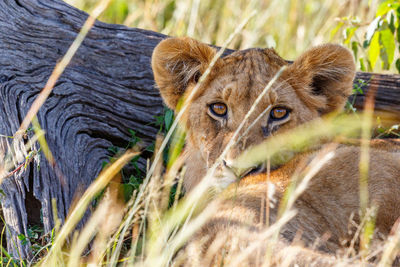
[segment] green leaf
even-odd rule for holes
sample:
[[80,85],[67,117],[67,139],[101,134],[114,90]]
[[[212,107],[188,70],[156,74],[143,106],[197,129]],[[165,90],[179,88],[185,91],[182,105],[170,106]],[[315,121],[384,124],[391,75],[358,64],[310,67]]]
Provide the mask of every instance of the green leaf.
[[345,34],[345,38],[346,38],[344,42],[345,44],[349,44],[351,39],[353,36],[357,28],[358,27],[350,27],[346,29]]
[[[397,29],[397,40],[400,44],[400,25]],[[399,20],[400,18],[400,7],[399,9]],[[400,51],[400,47],[399,45],[399,49]]]
[[26,236],[22,234],[20,234],[17,236],[20,241],[21,239],[21,244],[24,245],[26,245],[28,242],[28,240]]
[[128,129],[128,130],[131,135],[131,136],[128,146],[130,147],[134,147],[137,143],[141,141],[141,139],[140,138],[136,136],[136,132],[134,130],[130,129]]
[[396,66],[397,71],[400,73],[400,59],[397,59],[395,64]]
[[146,147],[146,151],[148,151],[154,153],[154,150],[155,146],[154,141],[153,143],[149,145]]
[[359,60],[360,66],[360,70],[363,71],[367,71],[364,61],[364,58],[360,58]]
[[380,41],[379,43],[380,32],[375,32],[371,40],[370,45],[368,52],[368,59],[370,63],[370,67],[372,71],[373,70],[375,66],[380,53]]
[[377,16],[382,16],[389,12],[391,9],[391,4],[394,2],[390,0],[387,1],[385,1],[380,4],[377,10],[376,15]]
[[380,133],[384,133],[385,131],[385,129],[381,128],[377,128],[377,132]]
[[102,169],[104,169],[109,163],[110,162],[102,161]]
[[389,23],[389,27],[392,33],[395,33],[396,27],[395,19],[393,11],[392,13],[391,11]]
[[369,42],[366,40],[364,40],[362,46],[365,50],[366,49],[369,47]]
[[371,22],[367,29],[366,36],[366,40],[369,44],[371,42],[375,32],[377,31],[381,18],[382,17],[378,16]]
[[391,64],[392,64],[394,58],[395,48],[396,50],[395,38],[386,21],[385,21],[384,25],[384,30],[380,30],[380,42],[382,46],[381,57],[382,60],[384,64],[384,69],[389,69]]
[[124,195],[124,199],[127,203],[132,196],[134,188],[135,189],[132,185],[128,184],[121,184],[122,191],[123,197]]
[[355,59],[357,59],[358,51],[358,42],[353,41],[351,44],[351,48],[353,52]]
[[358,94],[362,95],[363,93],[363,86],[367,85],[367,84],[364,80],[360,79],[358,79],[354,82],[352,94]]
[[111,146],[110,148],[109,146],[107,150],[114,154],[114,155],[118,153],[119,149],[119,148],[115,146]]
[[167,168],[170,168],[181,153],[185,143],[185,140],[186,134],[183,128],[182,127],[178,127],[176,131],[174,133],[169,151],[169,154]]
[[164,120],[166,129],[168,131],[170,129],[171,125],[172,125],[174,112],[171,109],[167,109],[166,113],[165,114]]
[[132,163],[136,163],[140,158],[140,155],[137,155],[133,157],[130,162]]

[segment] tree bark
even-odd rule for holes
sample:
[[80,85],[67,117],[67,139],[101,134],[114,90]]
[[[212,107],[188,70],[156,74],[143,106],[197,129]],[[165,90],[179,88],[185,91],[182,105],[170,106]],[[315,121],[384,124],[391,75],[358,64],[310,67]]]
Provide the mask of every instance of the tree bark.
[[[34,134],[29,130],[25,139],[12,139],[32,103],[45,84],[53,69],[75,38],[88,15],[59,0],[2,0],[0,4],[0,97],[0,158],[4,161],[14,160],[13,174],[2,182],[1,204],[7,226],[8,250],[15,256],[30,257],[30,244],[19,239],[18,235],[28,236],[28,228],[30,224],[43,223],[45,232],[50,232],[54,225],[52,200],[55,199],[58,218],[64,221],[71,203],[77,191],[84,191],[102,169],[102,162],[107,161],[112,154],[108,149],[112,146],[125,147],[131,136],[129,129],[134,130],[146,146],[153,141],[159,128],[154,124],[156,116],[161,115],[163,110],[162,101],[154,85],[150,62],[153,48],[166,36],[150,31],[96,22],[67,68],[58,81],[50,96],[40,110],[37,117],[41,126],[46,132],[46,139],[57,165],[51,166],[40,151],[31,161],[28,154],[39,150],[38,143],[31,144],[27,153],[24,148]],[[370,84],[363,87],[366,92],[371,87],[377,88],[376,109],[400,116],[400,79],[398,75],[382,75],[358,73],[357,77],[365,80]],[[364,98],[363,93],[355,98],[355,107],[362,109]],[[2,155],[11,151],[13,155],[3,159]],[[146,164],[143,158],[140,162],[142,167]]]
[[357,72],[354,82],[355,87],[360,86],[362,89],[363,93],[357,93],[349,99],[352,101],[354,97],[355,99],[354,105],[357,109],[362,110],[366,99],[370,92],[375,99],[375,114],[386,117],[391,123],[400,123],[400,75],[392,75],[361,72]]
[[[135,130],[145,144],[151,144],[158,130],[156,126],[150,124],[155,122],[155,116],[162,114],[163,106],[157,90],[155,89],[150,63],[150,59],[153,49],[164,36],[158,33],[96,22],[71,62],[58,81],[52,93],[38,113],[38,121],[46,132],[46,139],[57,164],[55,168],[49,164],[42,153],[27,168],[23,167],[12,176],[4,180],[2,184],[3,195],[2,204],[4,216],[9,229],[8,248],[17,258],[19,253],[23,258],[29,257],[29,244],[17,238],[20,233],[27,237],[31,217],[37,217],[38,210],[28,210],[27,205],[36,200],[40,202],[42,218],[45,232],[50,232],[54,225],[52,199],[56,199],[58,216],[63,222],[77,190],[83,191],[96,177],[102,168],[102,162],[107,161],[112,154],[108,149],[112,146],[125,147],[131,136],[129,129]],[[0,2],[0,95],[1,99],[0,114],[0,134],[8,136],[14,135],[35,98],[44,86],[55,65],[63,56],[77,35],[88,15],[59,0],[5,0]],[[21,154],[15,167],[23,163],[27,154],[22,147],[28,141],[23,139],[13,143],[15,155]],[[4,152],[14,139],[2,137],[0,148]],[[35,142],[30,151],[37,151],[39,147]],[[27,194],[34,196],[26,203]],[[28,137],[32,137],[32,133],[28,132]]]

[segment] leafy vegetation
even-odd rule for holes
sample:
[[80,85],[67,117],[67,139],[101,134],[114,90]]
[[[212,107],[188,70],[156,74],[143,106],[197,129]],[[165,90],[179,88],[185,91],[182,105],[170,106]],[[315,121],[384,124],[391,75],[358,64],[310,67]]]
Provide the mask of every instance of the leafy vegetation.
[[[132,198],[133,192],[138,191],[143,181],[145,174],[144,170],[139,167],[138,162],[140,155],[137,155],[132,158],[127,166],[129,171],[127,176],[127,171],[121,170],[122,184],[122,190],[125,201],[127,201]],[[109,147],[108,149],[111,154],[108,162],[103,162],[103,168],[107,167],[111,163],[115,161],[122,153],[129,149],[135,148],[141,141],[140,137],[138,137],[135,131],[129,128],[129,132],[131,136],[129,141],[125,148],[122,149],[118,147],[114,146]],[[172,123],[174,119],[174,114],[172,110],[164,107],[164,113],[159,116],[155,116],[155,121],[154,123],[159,129],[158,135],[164,135],[168,132],[171,127]],[[163,154],[164,165],[167,165],[170,157],[176,157],[176,152],[173,154],[168,152],[170,145],[168,145]],[[142,152],[146,151],[152,153],[154,153],[155,142],[154,142],[142,150]],[[184,139],[181,138],[180,143],[180,151],[183,147]],[[103,195],[101,194],[97,197],[99,198]],[[170,197],[173,198],[174,194]]]
[[[400,61],[399,57],[400,47],[400,2],[397,0],[385,0],[379,4],[375,14],[375,18],[371,22],[367,23],[356,16],[348,17],[343,17],[331,34],[335,35],[339,30],[343,28],[343,32],[344,44],[348,45],[352,50],[361,70],[364,71],[371,71],[388,70],[400,72]],[[381,64],[377,67],[379,60]]]
[[[293,59],[311,46],[330,41],[335,42],[341,42],[342,38],[339,34],[331,36],[331,31],[336,27],[338,18],[357,18],[360,23],[367,23],[374,18],[379,0],[370,1],[364,0],[359,1],[337,0],[256,0],[249,1],[245,0],[216,1],[206,0],[162,0],[158,1],[142,0],[112,0],[107,10],[100,16],[100,20],[111,23],[117,23],[132,27],[136,27],[151,30],[173,36],[189,36],[210,44],[221,46],[228,37],[235,29],[240,21],[254,11],[258,12],[249,22],[244,30],[229,44],[228,48],[241,49],[252,47],[274,47],[280,55],[284,55],[286,59]],[[86,11],[91,11],[96,1],[92,0],[65,0],[71,4]]]

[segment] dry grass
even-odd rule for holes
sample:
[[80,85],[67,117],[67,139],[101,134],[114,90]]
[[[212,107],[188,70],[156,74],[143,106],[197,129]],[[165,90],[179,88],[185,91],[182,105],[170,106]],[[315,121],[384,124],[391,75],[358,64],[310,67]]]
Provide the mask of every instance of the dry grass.
[[[236,40],[230,44],[228,48],[242,49],[252,47],[275,47],[278,53],[289,59],[293,59],[312,45],[333,41],[340,42],[343,37],[341,32],[331,37],[332,30],[336,27],[338,18],[356,16],[364,23],[372,22],[379,0],[250,0],[232,0],[228,1],[194,0],[113,0],[109,9],[99,19],[111,23],[120,23],[128,26],[152,30],[173,36],[189,36],[204,42],[221,46],[228,37],[236,28],[239,22],[253,11],[257,12],[256,16],[252,19]],[[89,12],[96,0],[66,0],[71,4]]]
[[[176,120],[164,140],[159,140],[153,161],[148,170],[142,185],[127,204],[120,203],[112,186],[94,212],[84,228],[79,231],[74,229],[96,194],[105,188],[127,161],[137,153],[129,151],[105,170],[88,189],[73,209],[64,225],[56,231],[55,238],[47,255],[41,259],[37,259],[40,266],[77,266],[81,264],[93,266],[166,266],[181,259],[174,258],[185,243],[216,211],[218,203],[205,205],[208,199],[214,168],[210,168],[209,172],[203,181],[189,194],[179,201],[177,197],[171,208],[167,208],[173,177],[182,177],[185,168],[181,168],[183,160],[180,155],[169,167],[167,171],[163,173],[160,159],[163,151],[186,107],[184,103]],[[293,58],[309,46],[330,40],[330,31],[334,26],[336,17],[358,14],[368,21],[374,13],[374,3],[368,8],[368,1],[338,1],[272,0],[268,2],[259,0],[207,1],[192,0],[138,1],[114,0],[102,19],[111,22],[121,22],[127,25],[153,30],[176,36],[188,35],[209,43],[232,48],[247,48],[253,46],[276,46],[279,52],[289,58]],[[303,149],[312,144],[308,141],[323,136],[335,137],[357,135],[362,130],[364,139],[368,139],[371,126],[367,115],[363,121],[354,116],[345,116],[318,121],[292,131],[283,136],[277,136],[251,151],[245,153],[238,162],[241,168],[272,158],[281,151],[282,147],[297,150]],[[271,250],[266,253],[266,264],[277,241],[279,231],[283,224],[295,215],[292,205],[297,197],[305,190],[307,183],[332,155],[333,149],[321,153],[316,161],[311,162],[302,182],[293,190],[278,221],[266,229],[258,242],[263,242],[269,237]],[[381,266],[387,266],[399,251],[400,241],[400,226],[389,240],[378,248],[371,250],[366,248],[362,260],[382,252]],[[246,255],[261,246],[255,241],[251,246],[231,259],[232,266],[240,266]],[[333,259],[339,266],[348,264],[355,260],[359,260],[359,256],[348,252],[348,257]],[[93,1],[74,1],[76,6],[89,10],[93,7]],[[295,258],[298,252],[294,248],[287,248],[288,258]],[[34,116],[35,110],[21,127],[25,129]],[[46,92],[44,98],[34,109],[39,109],[46,98]],[[368,158],[368,147],[364,147],[365,157]],[[359,227],[361,233],[368,221]],[[190,102],[191,96],[187,96],[186,103]],[[200,81],[209,73],[206,71]],[[53,81],[49,86],[48,91],[52,88]],[[91,249],[86,249],[92,241]],[[259,152],[268,150],[268,154]],[[41,139],[40,130],[37,138]],[[368,214],[366,206],[364,213]],[[67,242],[69,236],[72,242]]]

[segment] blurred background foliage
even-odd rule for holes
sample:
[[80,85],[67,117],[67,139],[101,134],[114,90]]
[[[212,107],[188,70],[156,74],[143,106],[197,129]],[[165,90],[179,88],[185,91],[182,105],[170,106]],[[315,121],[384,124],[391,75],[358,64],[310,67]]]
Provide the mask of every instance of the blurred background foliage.
[[[300,54],[310,46],[328,42],[342,43],[352,49],[360,70],[397,73],[400,69],[399,50],[400,37],[399,24],[400,15],[399,0],[244,0],[112,0],[110,5],[100,18],[103,22],[114,23],[150,30],[173,36],[189,36],[214,45],[221,45],[234,30],[242,19],[254,10],[257,12],[240,35],[229,47],[235,49],[241,49],[253,47],[273,47],[286,59],[293,59]],[[70,4],[85,11],[90,12],[97,2],[96,0],[65,0]]]

